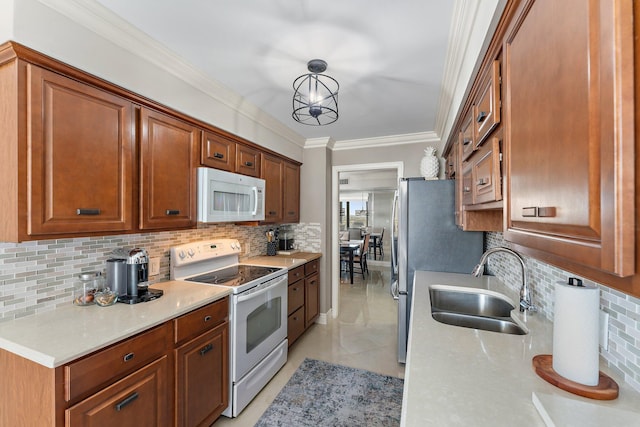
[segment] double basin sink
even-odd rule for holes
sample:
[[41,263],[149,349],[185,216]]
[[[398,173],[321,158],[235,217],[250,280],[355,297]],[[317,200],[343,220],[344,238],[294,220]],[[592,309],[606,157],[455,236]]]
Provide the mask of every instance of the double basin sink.
[[455,326],[478,329],[495,332],[519,335],[524,335],[528,333],[527,329],[516,321],[510,314],[516,308],[507,297],[499,293],[481,289],[467,288],[442,285],[431,285],[429,289],[430,293],[432,317],[439,322]]

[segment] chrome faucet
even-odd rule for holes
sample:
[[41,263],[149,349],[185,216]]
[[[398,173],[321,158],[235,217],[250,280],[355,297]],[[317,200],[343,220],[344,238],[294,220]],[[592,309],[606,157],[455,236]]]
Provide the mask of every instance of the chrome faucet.
[[533,305],[531,297],[531,291],[527,281],[527,269],[523,258],[516,252],[510,249],[502,247],[497,247],[488,250],[482,255],[480,261],[473,270],[471,274],[476,277],[481,277],[483,274],[484,266],[489,256],[494,253],[499,252],[504,252],[513,255],[520,263],[522,271],[522,285],[520,291],[520,299],[519,308],[521,312],[527,311],[532,312],[538,311],[534,305]]

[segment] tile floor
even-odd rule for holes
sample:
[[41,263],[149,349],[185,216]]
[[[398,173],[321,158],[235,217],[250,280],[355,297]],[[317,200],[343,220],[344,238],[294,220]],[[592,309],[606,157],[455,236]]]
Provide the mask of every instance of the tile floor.
[[340,302],[341,312],[337,319],[330,318],[327,325],[314,324],[289,350],[288,359],[286,364],[244,411],[236,418],[230,419],[223,416],[214,423],[215,427],[233,426],[238,427],[253,426],[305,358],[312,358],[371,371],[392,376],[404,378],[404,365],[398,364],[396,359],[397,319],[397,306],[389,293],[390,269],[386,266],[376,266],[369,264],[370,275],[364,281],[361,276],[354,278],[354,285],[341,280],[340,291]]

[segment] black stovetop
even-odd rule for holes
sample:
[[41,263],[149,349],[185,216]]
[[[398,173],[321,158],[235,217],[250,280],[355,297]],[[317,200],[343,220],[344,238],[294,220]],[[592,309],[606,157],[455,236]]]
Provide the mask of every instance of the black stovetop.
[[239,264],[189,278],[184,280],[190,281],[225,286],[239,286],[280,270],[282,269],[278,268],[243,264]]

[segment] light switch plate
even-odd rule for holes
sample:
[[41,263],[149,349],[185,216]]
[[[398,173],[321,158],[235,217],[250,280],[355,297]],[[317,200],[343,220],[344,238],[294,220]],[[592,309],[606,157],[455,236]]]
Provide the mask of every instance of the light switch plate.
[[608,350],[609,320],[610,315],[602,310],[600,310],[599,333],[599,345],[604,351]]
[[149,261],[149,275],[152,276],[158,275],[160,272],[160,262],[159,258],[151,258]]

